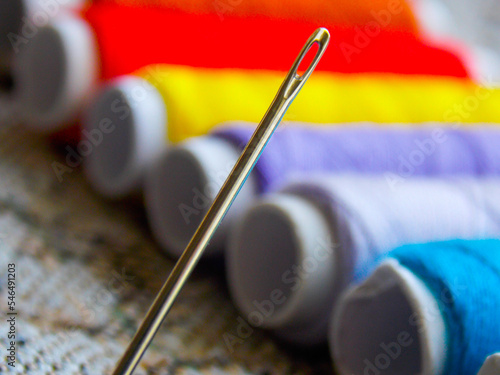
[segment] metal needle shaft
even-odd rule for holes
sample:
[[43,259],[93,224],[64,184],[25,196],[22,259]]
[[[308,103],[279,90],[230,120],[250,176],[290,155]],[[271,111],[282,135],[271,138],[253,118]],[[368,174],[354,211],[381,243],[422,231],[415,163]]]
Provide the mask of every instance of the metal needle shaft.
[[[234,167],[206,215],[152,305],[145,318],[114,371],[112,375],[131,375],[154,337],[172,306],[179,293],[189,277],[216,230],[242,187],[289,106],[312,73],[324,53],[330,38],[329,32],[323,28],[319,28],[309,38],[286,77],[272,103]],[[315,43],[319,47],[313,60],[304,74],[298,76],[298,68],[303,58]]]

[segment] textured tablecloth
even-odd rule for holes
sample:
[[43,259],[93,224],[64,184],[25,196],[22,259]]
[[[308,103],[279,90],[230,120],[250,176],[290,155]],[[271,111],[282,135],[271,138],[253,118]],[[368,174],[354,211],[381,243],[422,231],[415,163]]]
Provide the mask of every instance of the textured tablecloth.
[[[1,373],[30,374],[102,374],[109,373],[174,264],[162,254],[152,240],[140,205],[129,202],[110,203],[101,199],[89,189],[79,168],[65,174],[63,181],[59,182],[51,166],[54,161],[64,163],[64,154],[55,150],[44,137],[32,135],[18,127],[0,127],[0,304],[3,313],[0,325]],[[256,330],[247,338],[235,344],[231,353],[223,338],[225,332],[236,334],[238,314],[230,303],[225,285],[222,265],[203,263],[197,270],[180,296],[136,374],[332,374],[326,349],[305,353],[298,349],[285,348],[262,331]],[[18,351],[15,371],[5,365],[8,326],[5,316],[7,301],[7,263],[15,263],[17,271]]]

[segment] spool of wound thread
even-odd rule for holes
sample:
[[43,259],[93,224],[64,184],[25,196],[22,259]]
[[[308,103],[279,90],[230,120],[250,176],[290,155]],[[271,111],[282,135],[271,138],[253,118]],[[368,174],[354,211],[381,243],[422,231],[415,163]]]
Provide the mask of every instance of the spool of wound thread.
[[[250,208],[235,228],[229,240],[226,253],[228,283],[233,300],[245,316],[251,319],[255,311],[260,312],[259,306],[278,299],[280,304],[272,304],[273,314],[262,317],[261,326],[273,330],[289,341],[310,344],[326,340],[327,324],[339,295],[356,276],[361,279],[362,272],[376,261],[377,257],[400,245],[411,243],[457,239],[500,238],[500,203],[497,198],[500,191],[499,179],[429,178],[412,178],[400,183],[396,188],[392,188],[383,177],[329,175],[316,178],[306,177],[311,182],[290,184],[279,193],[270,195]],[[303,331],[310,332],[311,337],[304,337]],[[284,296],[280,301],[276,296],[277,292]]]
[[[295,51],[301,47],[299,40],[313,28],[317,26],[317,22],[304,22],[282,19],[278,24],[272,19],[258,16],[254,17],[226,16],[223,23],[216,14],[195,14],[163,9],[105,6],[94,5],[86,10],[83,16],[95,33],[100,50],[103,79],[135,71],[145,65],[145,60],[150,63],[164,63],[212,68],[265,69],[287,72],[287,63],[295,57]],[[461,59],[449,50],[437,48],[410,32],[382,30],[358,56],[347,59],[345,50],[339,45],[349,42],[354,43],[359,33],[357,28],[328,22],[324,25],[334,33],[335,47],[327,51],[318,66],[319,70],[344,73],[379,72],[449,76],[467,78],[468,73]],[[132,45],[145,56],[139,56],[130,52],[123,61],[114,62],[114,56],[124,55],[124,50]],[[269,39],[269,35],[277,35],[286,32],[286,37],[277,44]],[[132,22],[141,25],[140,33],[131,31],[128,25]],[[160,52],[156,45],[161,40],[168,42],[169,47]],[[111,17],[119,19],[113,28],[109,27],[108,21]],[[144,36],[149,36],[151,40],[144,42]],[[267,56],[263,60],[258,54]]]
[[[40,28],[16,59],[16,81],[20,81],[17,95],[25,110],[26,123],[40,130],[51,131],[66,125],[74,119],[99,82],[132,72],[150,64],[164,63],[215,68],[276,69],[284,72],[301,46],[296,43],[318,25],[314,22],[284,20],[277,23],[266,17],[242,17],[226,15],[223,23],[217,14],[192,14],[165,8],[132,7],[104,4],[93,4],[81,11],[81,18],[57,19],[45,26]],[[416,35],[406,32],[382,31],[363,50],[363,54],[349,55],[348,60],[342,43],[353,43],[360,31],[353,27],[341,27],[336,24],[326,24],[335,39],[334,48],[328,50],[318,68],[338,72],[386,72],[467,77],[468,73],[459,58],[450,52],[432,47],[418,39]],[[288,35],[277,44],[267,36],[281,34]],[[166,44],[167,48],[157,47]]]
[[[497,318],[500,313],[500,298],[497,290],[500,285],[500,240],[460,241],[453,241],[402,246],[388,254],[388,260],[379,265],[367,280],[349,290],[340,300],[331,325],[330,342],[335,367],[341,375],[420,373],[424,374],[456,375],[476,374],[487,356],[500,350],[500,334],[497,328]],[[493,356],[485,365],[483,372],[488,373],[498,364]]]
[[[389,185],[397,189],[401,181],[413,176],[462,175],[483,176],[500,174],[500,130],[495,127],[478,124],[472,128],[453,127],[438,123],[430,123],[423,126],[383,126],[365,123],[348,125],[317,127],[307,124],[288,123],[283,125],[270,142],[255,167],[251,182],[245,189],[245,197],[240,197],[230,211],[231,216],[217,232],[219,240],[212,248],[212,254],[221,254],[221,244],[229,232],[231,226],[262,194],[277,191],[290,179],[299,175],[324,172],[337,173],[356,172],[383,176]],[[146,210],[154,235],[164,250],[174,257],[179,256],[192,236],[199,218],[203,217],[216,194],[253,132],[253,126],[247,123],[229,123],[216,128],[211,135],[188,140],[172,147],[168,152],[161,156],[148,173],[145,192]]]

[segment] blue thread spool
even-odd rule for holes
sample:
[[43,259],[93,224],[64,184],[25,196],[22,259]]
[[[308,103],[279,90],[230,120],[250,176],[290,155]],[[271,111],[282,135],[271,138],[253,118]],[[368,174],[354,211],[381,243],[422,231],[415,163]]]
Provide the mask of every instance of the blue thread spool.
[[388,260],[379,265],[367,280],[347,292],[339,302],[331,327],[330,343],[334,362],[340,374],[427,374],[460,375],[476,374],[487,356],[500,350],[500,332],[497,325],[500,314],[500,240],[454,241],[402,246],[389,254]]

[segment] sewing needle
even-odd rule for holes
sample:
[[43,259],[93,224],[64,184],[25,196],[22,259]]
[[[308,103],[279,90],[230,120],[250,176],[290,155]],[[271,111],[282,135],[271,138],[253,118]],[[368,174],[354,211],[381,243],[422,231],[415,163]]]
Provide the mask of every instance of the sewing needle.
[[[327,48],[330,37],[328,30],[324,28],[319,28],[310,36],[284,80],[278,92],[270,106],[235,165],[200,225],[173,269],[128,347],[114,370],[113,375],[131,375],[140,361],[186,282],[199,260],[208,244],[239,192],[288,108],[312,73]],[[314,58],[304,74],[298,75],[298,69],[303,59],[315,43],[319,46]]]

